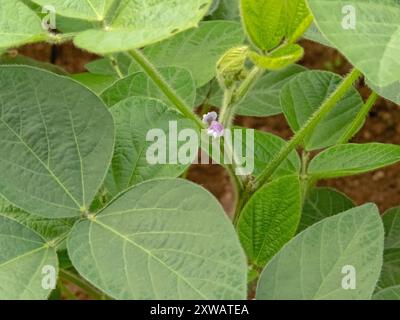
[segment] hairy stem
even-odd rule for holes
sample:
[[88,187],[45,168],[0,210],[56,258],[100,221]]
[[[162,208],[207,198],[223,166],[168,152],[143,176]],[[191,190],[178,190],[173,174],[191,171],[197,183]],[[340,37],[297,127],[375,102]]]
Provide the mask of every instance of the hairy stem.
[[153,81],[157,86],[171,102],[183,115],[189,119],[193,120],[199,129],[204,129],[205,126],[199,117],[192,111],[190,107],[186,105],[182,98],[177,95],[173,88],[167,83],[163,77],[146,57],[138,50],[133,50],[129,53],[135,61],[139,64],[146,73]]
[[116,58],[112,55],[111,55],[108,57],[113,68],[117,74],[120,79],[124,78],[124,76],[119,66]]
[[353,84],[361,75],[360,71],[353,69],[336,89],[333,93],[312,116],[307,122],[280,151],[277,155],[256,179],[251,191],[257,190],[261,186],[267,182],[275,171],[293,150],[303,141],[305,137],[313,131],[318,124],[334,107],[352,86]]
[[372,92],[372,94],[371,94],[366,102],[360,110],[356,117],[351,124],[351,125],[340,138],[337,144],[343,144],[348,142],[358,131],[360,129],[368,114],[374,105],[378,98],[378,94],[376,92]]

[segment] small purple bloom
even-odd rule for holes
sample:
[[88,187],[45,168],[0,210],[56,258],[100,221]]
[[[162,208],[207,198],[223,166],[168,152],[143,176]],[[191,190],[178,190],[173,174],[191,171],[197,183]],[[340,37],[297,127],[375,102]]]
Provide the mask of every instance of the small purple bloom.
[[207,124],[209,127],[212,123],[212,122],[217,120],[218,119],[218,115],[217,113],[213,111],[203,115],[203,123]]
[[212,121],[212,122],[208,129],[208,134],[214,138],[218,138],[223,136],[224,134],[224,126],[220,123],[217,121]]

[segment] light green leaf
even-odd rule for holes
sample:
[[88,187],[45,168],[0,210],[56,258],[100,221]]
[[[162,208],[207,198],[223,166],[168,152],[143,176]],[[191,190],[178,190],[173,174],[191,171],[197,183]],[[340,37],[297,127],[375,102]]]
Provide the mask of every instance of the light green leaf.
[[385,229],[385,249],[400,249],[400,207],[395,207],[386,211],[383,216],[383,222]]
[[[174,107],[167,97],[161,92],[159,88],[148,76],[145,72],[138,72],[116,82],[101,95],[102,98],[108,106],[112,106],[128,97],[141,96],[159,99],[168,105]],[[185,69],[174,67],[159,68],[159,72],[179,96],[190,106],[194,106],[196,91],[196,86],[190,73]]]
[[305,39],[324,45],[328,47],[334,48],[334,47],[321,33],[318,29],[318,27],[314,24],[316,23],[312,23],[311,25],[305,33],[304,36]]
[[229,21],[210,21],[200,23],[198,28],[194,28],[178,34],[172,38],[151,46],[145,48],[144,53],[149,59],[154,64],[161,67],[168,66],[175,66],[184,68],[190,71],[198,87],[202,86],[215,77],[216,65],[220,57],[229,49],[241,44],[244,40],[244,34],[242,29],[240,23]]
[[253,195],[242,211],[238,224],[238,234],[243,247],[251,263],[259,267],[263,267],[282,247],[286,243],[294,236],[301,216],[301,193],[299,180],[297,176],[289,176],[274,181],[264,186]]
[[217,200],[201,187],[185,180],[173,179],[162,179],[145,182],[134,187],[119,197],[99,214],[90,220],[82,221],[76,225],[68,242],[68,247],[70,258],[80,274],[113,298],[122,299],[246,299],[247,266],[245,257],[232,225]]
[[[113,2],[119,2],[112,0],[78,0],[80,1],[72,0],[52,0],[50,5],[54,6],[56,12],[61,15],[67,17],[87,20],[92,21],[103,21],[105,18],[108,11],[112,6]],[[30,0],[41,6],[49,5],[49,1],[45,0]],[[122,0],[126,2],[131,0]]]
[[[321,105],[335,90],[342,80],[342,78],[334,73],[323,71],[308,71],[300,74],[288,82],[283,88],[281,92],[281,103],[283,111],[288,122],[293,131],[296,132],[303,126]],[[304,140],[305,147],[308,151],[325,148],[334,145],[348,128],[363,105],[363,100],[357,91],[352,87],[329,114],[324,117],[309,136]]]
[[353,0],[349,1],[337,0],[324,1],[318,0],[308,0],[309,6],[314,16],[316,23],[323,34],[329,41],[345,55],[347,59],[369,79],[374,84],[380,86],[386,86],[400,79],[400,62],[398,58],[400,54],[400,30],[399,26],[400,14],[400,3],[396,0]]
[[400,284],[399,286],[395,286],[389,287],[374,294],[372,298],[374,300],[400,300]]
[[[237,114],[245,116],[265,117],[282,113],[282,110],[279,97],[283,87],[288,81],[301,72],[305,71],[306,69],[299,65],[292,65],[281,70],[264,73],[250,89],[244,99],[239,102]],[[210,84],[208,84],[197,91],[197,106],[207,99],[207,102],[213,106],[218,108],[222,106],[223,93],[219,86],[215,81]]]
[[94,92],[99,95],[103,92],[114,83],[116,82],[118,78],[114,76],[110,76],[94,74],[87,72],[84,73],[76,74],[69,76],[73,79],[77,81]]
[[[115,150],[110,171],[106,180],[106,185],[107,191],[114,195],[125,190],[133,185],[143,181],[159,177],[177,177],[181,174],[190,166],[197,154],[199,142],[196,140],[193,144],[198,147],[194,149],[193,157],[184,164],[180,162],[177,154],[176,164],[169,163],[174,160],[169,157],[169,152],[172,148],[169,141],[169,134],[176,142],[178,151],[186,142],[178,142],[178,137],[173,138],[175,126],[178,133],[185,129],[192,129],[197,134],[193,123],[176,112],[160,101],[155,99],[139,97],[132,97],[124,100],[111,108],[116,126],[116,141]],[[148,156],[156,156],[152,153],[148,154],[151,146],[160,145],[166,150],[153,150],[160,158],[162,163],[158,164],[150,164]],[[147,138],[148,133],[153,129],[158,131],[161,130],[165,135],[165,144],[160,140],[154,141]],[[160,154],[164,151],[165,159]]]
[[286,0],[285,2],[286,8],[285,8],[287,24],[286,27],[286,34],[287,42],[292,43],[296,42],[304,33],[308,28],[313,21],[313,17],[307,6],[306,0]]
[[272,49],[280,44],[285,34],[286,20],[284,8],[285,4],[285,1],[279,0],[241,0],[241,5],[242,21],[250,39],[256,46],[262,50],[267,50]]
[[44,266],[53,266],[57,272],[58,266],[57,256],[55,249],[49,246],[44,239],[34,232],[16,221],[0,215],[0,300],[37,300],[46,299],[51,292],[51,289],[47,289],[42,286],[42,281],[43,277],[42,270]]
[[114,144],[114,131],[112,117],[100,99],[93,93],[74,81],[36,68],[17,66],[1,66],[0,71],[0,173],[0,193],[9,201],[29,213],[51,218],[58,218],[76,216],[89,207],[103,180],[109,166]]
[[282,47],[278,49],[270,54],[266,55],[261,55],[255,52],[249,52],[249,58],[258,66],[265,69],[270,70],[279,70],[284,68],[298,61],[303,57],[304,53],[304,49],[300,46],[296,44],[290,44]]
[[7,48],[14,47],[33,42],[45,40],[47,37],[47,32],[42,27],[40,18],[28,7],[20,1],[10,0],[0,0],[0,48]]
[[310,190],[306,197],[304,201],[301,220],[299,227],[297,231],[298,233],[309,227],[314,224],[328,217],[332,216],[350,209],[354,207],[354,204],[350,198],[334,189],[324,187],[322,188],[314,188]]
[[[263,271],[258,284],[256,298],[263,300],[302,299],[309,300],[334,299],[345,300],[370,299],[374,290],[377,281],[379,277],[382,261],[384,231],[377,207],[371,203],[325,219],[302,232],[289,242],[271,261]],[[348,290],[343,288],[342,282],[348,271],[343,267],[353,266],[356,273],[356,289]]]
[[396,145],[375,143],[369,143],[365,144],[348,144],[332,147],[318,154],[310,163],[308,173],[317,179],[325,179],[360,174],[394,164],[400,160],[400,146]]
[[155,0],[151,1],[147,0],[122,0],[114,3],[117,4],[115,9],[110,11],[110,15],[103,20],[104,16],[101,12],[98,16],[106,23],[106,28],[88,30],[81,33],[74,39],[75,45],[79,47],[95,53],[102,54],[121,52],[143,47],[170,37],[177,33],[196,26],[207,12],[211,4],[211,0]]
[[389,85],[384,87],[380,87],[376,86],[373,84],[367,79],[367,84],[378,94],[386,99],[387,99],[399,105],[400,105],[400,81],[397,81]]

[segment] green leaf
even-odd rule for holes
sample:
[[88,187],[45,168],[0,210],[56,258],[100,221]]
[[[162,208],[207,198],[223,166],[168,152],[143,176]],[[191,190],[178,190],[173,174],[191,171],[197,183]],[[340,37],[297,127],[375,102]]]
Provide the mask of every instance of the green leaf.
[[[106,90],[105,90],[101,96],[102,98],[108,106],[112,106],[128,97],[141,96],[159,99],[173,108],[174,106],[165,95],[161,92],[159,88],[148,76],[145,72],[138,72],[118,81]],[[174,67],[159,68],[159,72],[179,96],[183,98],[186,103],[190,106],[194,106],[196,91],[196,86],[190,73],[185,69]]]
[[310,190],[306,197],[304,201],[301,220],[299,227],[297,231],[298,233],[309,227],[314,224],[326,218],[337,214],[350,209],[354,207],[352,200],[342,193],[330,188],[323,187],[321,188],[314,188]]
[[210,19],[215,20],[225,20],[240,21],[240,19],[239,0],[217,0],[218,3],[219,1],[219,6],[217,7],[215,11],[213,11],[210,17]]
[[75,218],[63,219],[50,219],[32,215],[12,206],[10,206],[4,210],[0,210],[0,214],[16,221],[39,234],[41,236],[48,241],[53,240],[66,234],[72,229],[72,227],[76,220]]
[[[371,203],[325,219],[302,232],[289,242],[271,261],[263,271],[258,284],[256,298],[268,300],[295,299],[337,299],[341,300],[370,299],[374,290],[377,281],[379,277],[382,261],[384,231],[377,207]],[[352,266],[356,273],[356,289],[343,289],[342,283],[349,274],[343,267]]]
[[312,23],[311,25],[305,33],[304,36],[305,39],[321,44],[328,47],[334,48],[334,47],[322,34],[318,29],[318,27],[314,24],[316,23]]
[[11,54],[6,54],[0,57],[0,65],[25,65],[39,68],[47,70],[57,74],[63,75],[67,75],[67,72],[66,72],[61,68],[55,65],[49,63],[38,61],[28,57],[21,55],[17,54],[19,55],[14,56]]
[[400,284],[399,286],[395,286],[389,287],[374,294],[372,298],[374,300],[400,300]]
[[[265,117],[282,113],[282,110],[279,97],[281,91],[284,85],[291,79],[298,74],[306,70],[305,68],[299,65],[292,65],[281,70],[264,73],[250,89],[242,101],[239,102],[237,114],[245,116]],[[197,95],[197,106],[207,99],[208,103],[218,108],[222,106],[223,92],[215,81],[198,90]]]
[[70,258],[80,274],[113,298],[122,299],[246,299],[247,263],[233,227],[217,200],[201,187],[185,180],[173,179],[162,179],[145,182],[134,187],[119,197],[100,213],[91,219],[76,224],[68,243],[68,247]]
[[[254,170],[253,174],[256,176],[260,174],[285,145],[286,141],[279,137],[267,132],[263,132],[258,130],[254,130],[254,148],[249,147],[246,157],[246,162],[254,161]],[[273,178],[296,174],[300,172],[300,159],[296,151],[293,151],[281,164],[274,174]],[[242,150],[246,150],[246,131],[249,129],[242,129],[242,134],[237,136],[241,138],[243,147]],[[239,128],[235,128],[236,131]]]
[[290,176],[276,180],[271,183],[264,186],[253,195],[242,211],[238,224],[238,234],[243,247],[251,263],[259,267],[263,267],[282,247],[286,243],[294,236],[301,216],[301,193],[299,180],[297,176]]
[[0,48],[7,48],[14,47],[33,42],[44,40],[47,38],[47,33],[42,27],[40,18],[28,7],[20,1],[10,0],[0,0]]
[[194,28],[178,34],[172,38],[151,46],[145,48],[144,53],[149,59],[154,64],[161,67],[168,66],[175,66],[184,68],[190,71],[198,87],[202,86],[215,77],[216,65],[220,57],[229,49],[243,43],[244,39],[244,34],[242,29],[240,23],[229,21],[210,21],[200,23],[198,28]]
[[349,144],[334,146],[318,154],[310,163],[308,173],[317,179],[325,179],[360,174],[394,164],[400,160],[400,146],[396,145],[375,143],[369,143],[365,144]]
[[[371,0],[352,0],[345,3],[341,0],[322,1],[318,0],[308,0],[309,6],[314,16],[316,23],[323,34],[329,41],[345,55],[347,59],[369,79],[374,84],[380,86],[386,86],[400,79],[400,64],[398,57],[400,54],[400,34],[399,30],[400,10],[400,3],[396,0],[383,0],[379,1]],[[349,5],[349,11],[345,5]]]
[[[71,0],[52,0],[51,5],[55,7],[55,11],[59,14],[67,17],[87,20],[92,21],[103,21],[108,11],[111,7],[114,0],[83,0],[79,1]],[[44,6],[50,3],[46,0],[30,0],[41,6]]]
[[399,230],[400,226],[399,222],[400,214],[400,207],[396,207],[390,209],[386,211],[382,217],[385,231],[385,240],[384,263],[382,268],[381,277],[378,283],[378,291],[393,286],[400,285],[400,237]]
[[100,99],[93,93],[74,81],[36,68],[17,66],[1,66],[0,71],[0,135],[1,139],[0,150],[0,193],[10,202],[27,212],[49,218],[59,218],[75,216],[90,206],[106,174],[112,154],[114,141],[114,131],[112,117]]
[[[303,126],[318,109],[325,100],[330,97],[342,80],[342,78],[334,73],[323,71],[308,71],[302,73],[295,77],[282,88],[281,95],[281,103],[284,114],[292,130],[296,132]],[[326,115],[313,131],[311,135],[307,137],[303,143],[308,151],[325,148],[334,145],[348,128],[363,105],[363,101],[357,90],[352,87],[338,103],[328,115]]]
[[261,55],[255,52],[249,52],[249,56],[252,61],[258,66],[265,69],[270,70],[279,70],[284,68],[298,61],[303,57],[304,53],[304,49],[300,46],[296,44],[288,44],[267,55]]
[[387,99],[399,105],[400,105],[400,81],[397,81],[389,85],[384,87],[380,87],[376,86],[373,84],[367,79],[367,84],[378,94],[386,99]]
[[[140,97],[132,97],[124,100],[111,108],[116,127],[116,141],[115,150],[110,171],[106,180],[106,189],[114,195],[125,190],[133,185],[146,180],[159,177],[177,177],[183,173],[193,162],[194,158],[190,159],[186,164],[182,164],[177,158],[176,164],[170,164],[171,160],[168,155],[170,149],[169,135],[173,135],[174,129],[170,130],[170,121],[172,126],[176,126],[177,134],[185,129],[191,129],[197,133],[192,122],[171,109],[161,101],[153,99]],[[161,144],[164,149],[165,159],[161,159],[161,164],[150,164],[148,158],[149,147]],[[147,136],[151,129],[160,130],[165,134],[165,144],[160,141],[148,141]],[[186,142],[178,142],[178,136],[175,136],[178,151]],[[197,156],[197,147],[194,152],[193,157]],[[162,158],[160,154],[162,150],[157,149],[158,155]],[[149,156],[154,156],[152,152]],[[199,142],[195,141],[197,146]]]
[[172,2],[169,0],[157,0],[150,2],[147,0],[136,0],[134,1],[122,0],[114,3],[116,8],[110,11],[109,16],[105,17],[103,13],[93,15],[93,18],[97,16],[106,24],[106,28],[88,30],[81,33],[74,39],[75,45],[86,50],[100,54],[105,54],[125,51],[146,46],[168,38],[177,33],[196,26],[210,8],[211,0],[179,0]]
[[279,0],[241,0],[241,5],[242,21],[250,39],[256,46],[262,50],[269,50],[279,45],[285,34],[285,29],[286,21],[284,9],[285,1]]
[[[112,64],[110,58],[101,58],[88,63],[84,67],[91,73],[100,75],[119,76]],[[136,65],[131,57],[126,53],[118,53],[113,56],[121,72],[124,76],[128,76],[130,74],[138,71]],[[134,72],[129,72],[132,65],[132,70],[136,69]]]
[[43,276],[42,271],[43,267],[48,265],[58,269],[58,263],[55,249],[49,246],[44,239],[34,232],[16,221],[0,215],[0,300],[33,300],[46,299],[52,290],[42,287]]
[[73,79],[77,81],[94,92],[99,95],[103,92],[115,82],[119,79],[114,76],[110,76],[94,74],[86,72],[84,73],[76,74],[69,76]]
[[285,8],[287,24],[286,29],[286,34],[287,42],[292,43],[296,42],[304,33],[308,28],[313,21],[313,17],[306,4],[306,0],[286,0],[285,2],[286,8]]

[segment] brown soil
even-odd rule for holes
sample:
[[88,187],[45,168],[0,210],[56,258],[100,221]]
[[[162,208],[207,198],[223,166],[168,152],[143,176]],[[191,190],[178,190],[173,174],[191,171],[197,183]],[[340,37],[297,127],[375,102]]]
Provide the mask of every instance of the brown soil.
[[[373,202],[379,206],[382,212],[391,207],[396,206],[400,203],[400,165],[396,165],[374,172],[354,177],[331,180],[319,184],[335,187],[348,195],[358,204]],[[370,142],[379,142],[400,144],[400,107],[383,99],[379,99],[363,129],[352,141],[361,143]],[[48,62],[52,61],[72,74],[85,71],[84,64],[96,58],[95,56],[77,49],[69,43],[53,49],[49,45],[38,44],[20,49],[20,53],[27,55],[35,59]],[[189,173],[189,178],[211,191],[221,202],[228,212],[232,212],[234,199],[232,189],[227,175],[221,167],[215,165],[205,166],[196,165],[192,167]],[[334,50],[305,40],[302,44],[306,50],[306,55],[302,62],[303,65],[311,69],[326,69],[342,74],[348,72],[350,66],[340,54]],[[237,123],[244,126],[271,132],[287,139],[291,136],[291,132],[283,116],[275,116],[267,118],[261,118],[241,117],[237,119]],[[364,97],[368,98],[369,90],[360,82],[360,91]]]

